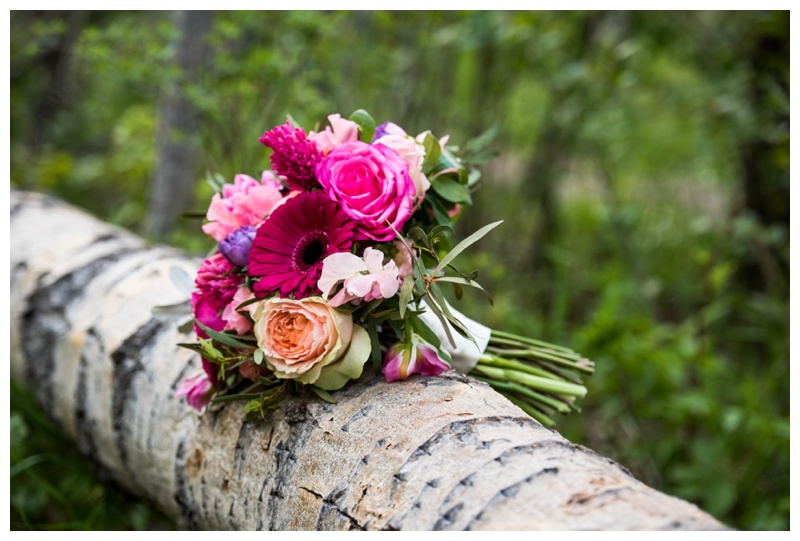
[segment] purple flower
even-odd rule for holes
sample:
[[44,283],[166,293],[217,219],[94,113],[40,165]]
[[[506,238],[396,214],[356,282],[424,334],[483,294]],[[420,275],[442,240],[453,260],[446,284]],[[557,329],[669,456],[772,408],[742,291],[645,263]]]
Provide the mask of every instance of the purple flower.
[[236,230],[218,243],[219,252],[232,264],[239,267],[243,267],[247,265],[250,251],[257,229],[253,226],[243,226]]
[[286,178],[292,188],[308,191],[319,185],[315,175],[315,166],[322,159],[322,155],[315,142],[307,138],[305,132],[302,128],[295,128],[287,121],[284,125],[278,126],[267,132],[260,138],[260,142],[273,150],[270,160],[273,166],[274,171]]
[[400,135],[404,136],[408,134],[401,128],[395,124],[390,121],[386,121],[378,126],[375,130],[371,143],[373,143],[379,139],[387,135]]
[[435,348],[414,334],[410,343],[398,343],[388,349],[384,359],[384,366],[382,370],[387,382],[402,380],[415,373],[425,376],[436,376],[450,370],[450,365],[439,357]]

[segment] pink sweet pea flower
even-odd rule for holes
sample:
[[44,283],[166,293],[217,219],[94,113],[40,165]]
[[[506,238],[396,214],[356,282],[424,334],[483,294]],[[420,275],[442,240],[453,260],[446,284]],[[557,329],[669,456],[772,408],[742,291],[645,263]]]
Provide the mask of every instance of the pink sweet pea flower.
[[355,122],[344,119],[338,114],[332,114],[327,117],[332,127],[328,127],[323,131],[318,133],[310,132],[307,136],[308,139],[314,141],[318,150],[322,152],[323,156],[327,156],[333,149],[347,142],[357,141],[359,130],[358,126]]
[[211,397],[214,391],[212,383],[205,372],[186,379],[177,390],[174,396],[178,398],[185,396],[188,404],[198,411],[202,411],[205,406],[211,401]]
[[269,214],[273,208],[283,197],[281,190],[282,186],[273,173],[264,170],[260,183],[248,175],[240,174],[235,176],[234,184],[224,184],[221,194],[214,194],[206,216],[209,222],[202,226],[203,231],[219,242],[223,240],[242,226],[259,226]]
[[348,252],[341,252],[329,255],[323,262],[323,267],[318,286],[324,296],[328,297],[337,284],[343,281],[343,288],[329,302],[330,306],[337,307],[350,301],[366,302],[380,298],[389,298],[395,295],[399,288],[398,269],[393,259],[383,266],[384,253],[368,246],[364,252],[363,259]]
[[436,376],[450,370],[450,366],[438,356],[436,349],[414,334],[410,343],[398,343],[388,349],[384,359],[384,365],[382,371],[388,383],[398,380],[404,380],[409,376],[415,373],[425,376]]

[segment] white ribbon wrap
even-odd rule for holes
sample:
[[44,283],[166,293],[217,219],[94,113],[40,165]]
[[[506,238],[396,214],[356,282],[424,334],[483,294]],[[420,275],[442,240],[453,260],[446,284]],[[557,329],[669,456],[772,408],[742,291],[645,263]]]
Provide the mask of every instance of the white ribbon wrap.
[[465,375],[475,367],[480,357],[486,349],[491,335],[491,329],[465,316],[448,304],[449,310],[467,329],[475,340],[477,346],[458,332],[449,321],[445,320],[455,343],[455,349],[449,340],[440,320],[427,305],[424,301],[420,301],[419,308],[426,310],[418,317],[434,332],[441,342],[441,348],[452,356],[452,367]]

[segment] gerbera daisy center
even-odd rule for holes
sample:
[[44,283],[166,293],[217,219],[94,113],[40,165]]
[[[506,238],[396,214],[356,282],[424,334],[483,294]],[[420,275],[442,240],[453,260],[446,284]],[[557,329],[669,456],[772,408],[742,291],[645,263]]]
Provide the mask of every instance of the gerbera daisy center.
[[294,253],[294,262],[296,269],[305,270],[313,266],[322,260],[326,254],[326,249],[328,242],[327,236],[324,232],[316,231],[305,236],[298,244]]

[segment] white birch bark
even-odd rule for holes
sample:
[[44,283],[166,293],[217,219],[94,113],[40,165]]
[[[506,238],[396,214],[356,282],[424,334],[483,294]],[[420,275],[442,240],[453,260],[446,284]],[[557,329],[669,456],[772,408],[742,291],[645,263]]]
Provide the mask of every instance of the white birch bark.
[[151,308],[184,300],[169,278],[169,267],[179,266],[192,275],[199,264],[173,249],[148,246],[136,236],[103,223],[74,208],[38,194],[11,192],[11,345],[12,377],[31,388],[44,409],[105,472],[130,491],[148,498],[188,529],[357,530],[725,529],[723,525],[690,503],[657,492],[636,480],[621,466],[544,428],[486,385],[464,376],[418,377],[390,384],[370,375],[334,394],[339,403],[332,405],[311,396],[289,396],[259,425],[245,423],[240,403],[200,416],[173,396],[180,381],[200,367],[197,355],[174,344],[194,339],[177,331],[177,323],[153,319]]

